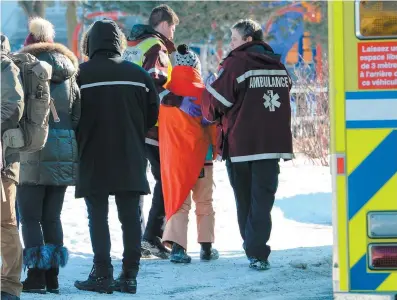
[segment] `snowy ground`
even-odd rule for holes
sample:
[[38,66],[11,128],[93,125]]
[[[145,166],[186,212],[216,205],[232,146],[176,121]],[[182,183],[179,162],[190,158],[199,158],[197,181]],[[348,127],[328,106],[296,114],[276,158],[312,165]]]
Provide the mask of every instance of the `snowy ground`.
[[[191,265],[174,265],[169,262],[154,259],[142,260],[138,281],[138,293],[132,296],[118,293],[106,295],[78,291],[73,285],[74,281],[86,279],[92,267],[92,255],[85,204],[82,199],[74,199],[74,189],[68,189],[62,216],[65,244],[71,253],[68,266],[62,270],[60,275],[61,295],[35,295],[23,294],[21,299],[101,299],[128,298],[152,300],[177,299],[240,299],[244,300],[255,299],[284,300],[291,299],[332,299],[331,256],[332,235],[331,218],[331,183],[329,168],[313,166],[303,159],[298,159],[293,162],[281,163],[280,183],[274,208],[272,212],[273,220],[273,228],[270,244],[273,250],[270,259],[272,269],[263,273],[250,270],[241,246],[242,242],[238,229],[233,195],[223,163],[216,163],[214,204],[216,212],[216,240],[215,247],[221,252],[221,257],[218,261],[203,263],[198,260],[199,246],[196,241],[195,217],[192,210],[190,221],[188,252],[194,257]],[[114,201],[111,199],[109,218],[112,240],[112,254],[114,258],[115,276],[119,273],[121,266],[122,243],[120,226]],[[145,213],[149,211],[151,198],[147,196],[145,204]],[[153,180],[149,174],[151,185]]]

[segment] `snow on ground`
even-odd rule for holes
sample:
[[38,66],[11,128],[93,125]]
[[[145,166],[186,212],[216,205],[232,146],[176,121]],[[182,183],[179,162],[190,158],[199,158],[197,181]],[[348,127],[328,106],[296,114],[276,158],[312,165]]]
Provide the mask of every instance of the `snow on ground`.
[[[73,287],[74,281],[86,279],[92,267],[92,255],[85,204],[82,199],[74,199],[74,189],[69,187],[62,214],[65,244],[70,252],[69,264],[60,274],[61,295],[45,295],[23,294],[21,299],[111,299],[115,298],[154,299],[158,300],[169,299],[242,299],[246,300],[253,299],[285,300],[292,299],[332,299],[332,286],[331,267],[332,263],[331,190],[331,180],[329,168],[311,165],[307,160],[300,158],[291,162],[281,163],[280,183],[272,213],[273,221],[273,229],[270,242],[273,251],[270,258],[272,269],[265,272],[258,272],[249,269],[247,260],[242,249],[242,241],[239,234],[233,193],[229,183],[224,163],[215,163],[215,186],[214,203],[216,214],[216,241],[215,246],[220,252],[221,258],[215,262],[204,263],[199,261],[199,246],[196,241],[196,235],[194,208],[192,210],[189,227],[189,241],[188,250],[194,259],[191,265],[174,265],[167,261],[152,259],[142,260],[138,281],[138,293],[133,296],[118,293],[107,295],[79,291]],[[116,277],[121,269],[122,245],[121,231],[114,199],[110,199],[109,219],[112,245],[113,264]],[[150,209],[151,195],[145,198],[145,214]],[[149,179],[152,186],[153,179],[150,173]]]

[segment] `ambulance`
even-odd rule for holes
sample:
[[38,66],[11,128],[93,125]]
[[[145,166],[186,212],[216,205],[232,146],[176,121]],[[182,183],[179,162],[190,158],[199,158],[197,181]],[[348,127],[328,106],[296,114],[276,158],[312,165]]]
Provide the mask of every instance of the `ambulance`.
[[331,170],[333,181],[333,221],[334,239],[333,262],[333,281],[334,299],[382,299],[393,300],[397,299],[397,1],[328,1],[330,88],[332,165]]

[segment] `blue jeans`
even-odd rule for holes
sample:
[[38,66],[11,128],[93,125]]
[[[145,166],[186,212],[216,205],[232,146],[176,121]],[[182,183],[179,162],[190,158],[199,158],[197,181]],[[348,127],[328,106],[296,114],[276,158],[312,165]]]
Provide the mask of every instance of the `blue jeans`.
[[[140,222],[139,201],[140,195],[136,192],[126,192],[115,193],[116,204],[118,211],[118,217],[122,227],[123,242],[124,246],[123,259],[123,267],[129,269],[139,268],[141,253],[141,229]],[[108,213],[109,209],[108,200],[109,194],[105,193],[94,193],[93,195],[85,198],[89,221],[89,228],[94,258],[94,264],[105,266],[109,266],[111,262],[110,252],[111,248],[111,244],[108,220]]]
[[272,227],[271,212],[273,206],[278,185],[279,163],[279,159],[271,159],[267,160],[263,160],[233,163],[229,160],[226,161],[226,165],[230,183],[233,188],[236,202],[239,227],[241,236],[244,241],[244,248],[247,256],[263,260],[267,260],[271,251],[270,247],[267,243],[270,237]]

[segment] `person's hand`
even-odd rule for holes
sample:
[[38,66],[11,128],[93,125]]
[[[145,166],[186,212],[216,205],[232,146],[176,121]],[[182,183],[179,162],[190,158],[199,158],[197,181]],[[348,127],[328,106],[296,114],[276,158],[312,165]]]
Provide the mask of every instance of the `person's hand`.
[[[213,156],[213,161],[220,162],[222,162],[222,158],[220,154],[216,153],[216,151],[214,151]],[[216,149],[215,147],[214,149]]]
[[202,118],[201,123],[202,126],[205,127],[209,126],[209,125],[213,124],[213,123],[209,121],[205,118]]
[[179,108],[187,114],[193,117],[199,117],[202,115],[201,111],[201,107],[193,102],[193,101],[197,99],[193,97],[184,97],[181,105]]
[[210,85],[215,81],[218,77],[216,73],[210,73],[207,77],[204,82],[205,82],[205,86]]

